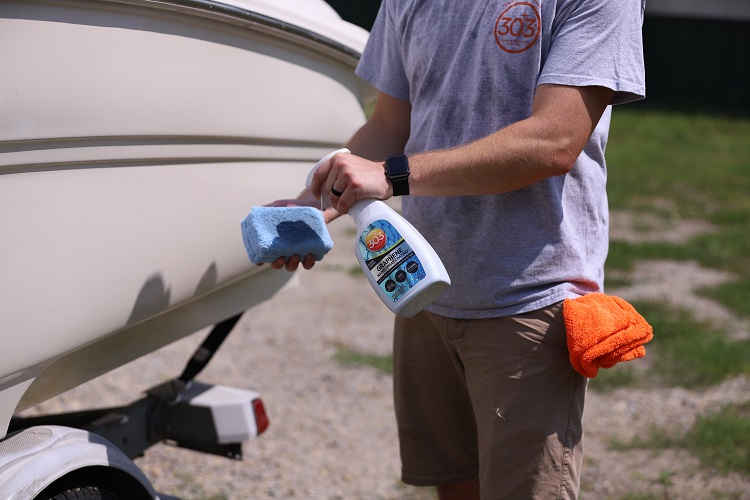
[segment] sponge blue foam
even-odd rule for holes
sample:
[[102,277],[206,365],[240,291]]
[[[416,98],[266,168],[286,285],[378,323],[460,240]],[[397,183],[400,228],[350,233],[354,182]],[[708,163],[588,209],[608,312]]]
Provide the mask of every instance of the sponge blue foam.
[[296,254],[302,257],[308,254],[313,254],[318,262],[326,253],[333,248],[333,242],[327,229],[322,213],[318,209],[311,207],[268,207],[254,206],[241,224],[243,240],[250,260],[256,264],[271,262],[282,256],[289,257]]

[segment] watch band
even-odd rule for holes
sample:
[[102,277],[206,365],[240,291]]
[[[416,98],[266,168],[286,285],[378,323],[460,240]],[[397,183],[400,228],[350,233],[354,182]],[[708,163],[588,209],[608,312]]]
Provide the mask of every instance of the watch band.
[[396,155],[387,157],[385,161],[385,171],[386,175],[392,184],[394,197],[395,196],[409,195],[409,185],[408,180],[410,173],[408,159],[406,155]]

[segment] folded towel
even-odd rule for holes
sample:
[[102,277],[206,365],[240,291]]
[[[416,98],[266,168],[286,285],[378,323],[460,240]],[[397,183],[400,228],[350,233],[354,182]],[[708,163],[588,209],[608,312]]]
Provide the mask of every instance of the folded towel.
[[322,213],[318,209],[311,207],[261,207],[257,206],[252,208],[248,215],[241,223],[242,235],[246,250],[251,261],[256,264],[272,262],[279,257],[289,257],[293,255],[300,255],[303,259],[306,254],[313,254],[318,262],[333,246],[333,242],[327,229]]
[[576,371],[589,378],[596,377],[599,368],[609,368],[620,362],[641,358],[646,354],[644,344],[653,338],[653,329],[631,304],[621,298],[600,293],[591,293],[575,299],[565,299],[563,306],[563,314],[567,332],[567,341],[571,363]]

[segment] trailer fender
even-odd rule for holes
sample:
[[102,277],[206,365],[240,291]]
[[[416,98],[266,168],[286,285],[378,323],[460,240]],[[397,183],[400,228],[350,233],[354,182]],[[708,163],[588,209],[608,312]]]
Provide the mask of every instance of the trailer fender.
[[100,436],[83,430],[60,426],[45,425],[27,428],[11,435],[0,441],[0,500],[32,499],[55,481],[75,471],[91,467],[102,467],[110,470],[114,469],[124,473],[119,475],[127,478],[128,485],[140,493],[136,498],[151,499],[157,500],[159,496],[141,470],[115,446]]

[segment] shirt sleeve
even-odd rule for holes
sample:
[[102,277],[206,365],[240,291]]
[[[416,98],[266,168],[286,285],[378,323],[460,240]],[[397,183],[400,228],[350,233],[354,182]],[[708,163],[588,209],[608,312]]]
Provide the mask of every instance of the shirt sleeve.
[[615,91],[611,104],[621,104],[645,98],[645,73],[643,51],[642,29],[645,0],[571,0],[563,3],[552,28],[553,38],[549,53],[543,65],[538,84],[554,84],[578,86],[603,86]]
[[400,100],[410,101],[410,88],[405,70],[402,47],[402,41],[395,24],[394,6],[390,0],[383,0],[375,21],[371,30],[369,38],[355,72],[359,76],[371,84],[378,90]]

